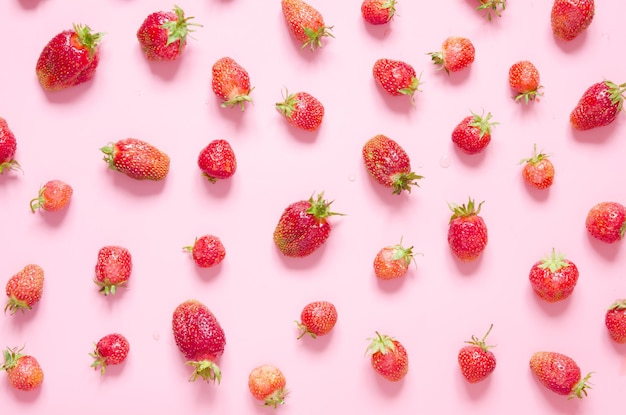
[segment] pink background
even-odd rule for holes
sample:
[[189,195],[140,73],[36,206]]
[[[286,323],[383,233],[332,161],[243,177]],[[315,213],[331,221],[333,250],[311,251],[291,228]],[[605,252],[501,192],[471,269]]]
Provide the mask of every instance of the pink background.
[[[605,414],[620,405],[626,383],[626,348],[612,343],[604,326],[604,311],[616,299],[626,296],[625,258],[623,244],[606,245],[589,239],[583,223],[591,206],[605,200],[624,202],[625,117],[621,114],[613,125],[581,134],[571,130],[567,117],[586,87],[605,78],[624,83],[624,1],[599,2],[588,31],[568,45],[555,40],[550,30],[550,1],[510,1],[501,18],[490,21],[474,9],[478,1],[398,2],[396,18],[387,27],[368,27],[360,17],[360,1],[312,1],[336,34],[314,53],[301,49],[288,33],[278,0],[182,0],[176,3],[200,24],[181,59],[173,63],[147,63],[134,34],[149,12],[172,9],[174,3],[132,0],[7,0],[0,3],[4,34],[0,110],[18,139],[17,158],[25,172],[0,175],[2,278],[3,282],[29,262],[43,266],[46,277],[43,300],[30,313],[0,316],[0,346],[20,346],[39,359],[46,376],[38,392],[13,392],[3,374],[0,378],[2,414],[42,414],[54,410],[99,414],[140,412],[245,414],[269,412],[250,396],[246,381],[251,368],[268,362],[283,369],[291,393],[280,413],[306,415],[321,411],[363,413],[500,414],[518,410],[546,414]],[[225,330],[228,345],[219,363],[224,373],[221,385],[187,382],[190,372],[171,335],[171,314],[177,305],[188,298],[198,298],[214,312]],[[33,71],[39,53],[50,37],[81,22],[106,34],[102,41],[100,65],[92,82],[60,92],[44,93]],[[272,242],[272,233],[283,208],[320,190],[333,201],[333,209],[347,216],[332,218],[333,232],[324,247],[306,259],[283,259]],[[420,188],[398,197],[367,177],[360,151],[366,140],[381,132],[398,141],[410,155],[414,170],[425,176]],[[147,140],[171,155],[171,171],[164,182],[137,182],[106,168],[98,148],[127,136]],[[489,228],[489,244],[479,261],[466,265],[454,260],[447,245],[448,202],[465,203],[469,196],[484,202],[482,214]],[[575,358],[584,373],[594,371],[588,398],[569,401],[540,387],[527,366],[532,353],[539,350],[559,351]],[[581,271],[573,296],[558,305],[537,301],[527,280],[530,266],[553,248],[566,253]],[[248,70],[254,89],[247,111],[222,109],[210,88],[211,65],[222,56],[231,56]],[[114,297],[101,297],[92,281],[98,248],[120,243],[132,252],[135,267],[129,286]],[[375,330],[398,338],[409,351],[410,369],[404,381],[389,384],[373,372],[363,352]],[[370,71],[375,60],[384,56],[412,63],[424,82],[413,109],[407,99],[386,96],[375,84]],[[466,385],[457,366],[457,352],[472,335],[482,336],[492,322],[497,368],[487,382]],[[326,116],[318,133],[304,133],[289,126],[273,108],[286,86],[291,92],[306,90],[325,104]],[[452,128],[470,112],[490,111],[497,122],[489,148],[478,156],[464,156],[453,148],[450,138]],[[237,155],[238,170],[232,179],[212,185],[202,178],[195,162],[200,149],[217,137],[229,140]],[[372,260],[378,249],[401,240],[423,254],[404,280],[380,283],[373,276]],[[296,321],[304,304],[317,299],[332,300],[339,312],[338,324],[327,337],[297,340]],[[450,35],[468,36],[476,47],[476,60],[469,70],[448,76],[431,64],[429,55]],[[508,67],[520,59],[531,59],[540,70],[545,96],[527,107],[513,102],[507,81]],[[122,332],[132,343],[128,361],[101,376],[90,367],[93,343],[108,332]],[[532,191],[522,181],[519,160],[531,155],[533,144],[551,154],[558,173],[549,191]],[[61,179],[74,186],[74,198],[65,212],[31,214],[28,204],[44,181]],[[206,232],[220,236],[226,248],[226,258],[219,268],[201,271],[181,249]]]

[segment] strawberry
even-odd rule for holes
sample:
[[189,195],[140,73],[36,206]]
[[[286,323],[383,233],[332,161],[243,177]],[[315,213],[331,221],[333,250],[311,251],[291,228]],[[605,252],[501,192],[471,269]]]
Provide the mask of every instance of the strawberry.
[[476,260],[484,250],[488,242],[488,230],[483,218],[479,215],[483,202],[476,206],[473,199],[469,198],[467,205],[448,204],[453,213],[449,221],[448,236],[448,243],[453,254],[459,259],[464,262],[468,262]]
[[412,104],[414,104],[414,93],[419,90],[420,80],[416,73],[415,69],[409,64],[403,61],[390,59],[378,59],[373,66],[373,76],[377,84],[388,94],[392,96],[400,96],[404,95],[409,96]]
[[284,210],[279,219],[274,231],[273,237],[275,244],[278,248],[285,256],[294,257],[304,257],[309,255],[322,246],[329,236],[332,228],[330,222],[326,219],[330,216],[343,214],[330,211],[331,202],[323,200],[323,192],[318,194],[315,200],[312,195],[308,200],[302,200],[289,204]]
[[94,282],[99,288],[99,292],[105,295],[114,295],[119,287],[125,286],[130,278],[132,271],[132,257],[128,249],[120,246],[105,246],[99,249],[97,257],[97,262],[95,268],[95,277]]
[[9,127],[7,122],[4,118],[0,117],[0,175],[6,170],[10,170],[21,169],[19,163],[14,159],[17,146],[17,142],[14,134]]
[[32,308],[35,304],[39,302],[43,294],[44,272],[40,266],[33,264],[28,264],[21,270],[12,276],[8,281],[6,285],[6,293],[8,300],[4,308],[5,314],[8,309],[14,315],[19,309],[23,312]]
[[249,375],[248,382],[249,390],[255,399],[263,402],[264,406],[275,408],[279,405],[283,405],[288,394],[286,387],[286,378],[280,369],[275,366],[266,364],[253,368]]
[[395,14],[395,10],[396,0],[363,0],[361,6],[361,12],[365,21],[373,25],[381,25],[390,22]]
[[306,305],[301,312],[300,322],[296,321],[300,334],[298,340],[307,334],[314,338],[328,334],[336,324],[338,317],[336,307],[330,301],[315,301]]
[[315,131],[320,127],[325,113],[324,107],[318,99],[306,92],[297,92],[290,95],[287,91],[284,101],[276,103],[276,108],[281,115],[286,119],[289,124],[306,131]]
[[198,300],[190,299],[178,305],[173,313],[172,322],[172,329],[176,345],[187,360],[187,364],[194,367],[194,371],[189,380],[194,382],[199,376],[208,381],[221,381],[221,371],[216,361],[224,352],[226,341],[224,332],[219,322],[209,308]]
[[194,261],[199,268],[209,268],[221,263],[225,257],[226,253],[225,249],[219,237],[212,235],[204,235],[199,238],[196,238],[193,245],[184,247],[184,250],[191,253]]
[[142,23],[136,34],[137,39],[144,54],[149,61],[172,61],[178,58],[182,54],[187,42],[187,37],[189,33],[193,31],[189,26],[202,26],[189,22],[194,17],[186,17],[184,12],[179,6],[174,6],[173,11],[159,11],[149,14]]
[[130,345],[127,339],[121,334],[117,333],[114,333],[103,336],[98,342],[94,344],[94,351],[90,355],[94,360],[91,366],[96,370],[100,368],[101,375],[104,375],[107,366],[114,365],[118,365],[125,361],[129,352]]
[[312,51],[317,47],[322,47],[322,39],[325,37],[334,37],[331,32],[333,27],[325,25],[323,17],[319,11],[309,4],[301,0],[281,0],[282,12],[290,33],[296,40],[302,43],[302,48],[309,46]]
[[559,39],[566,41],[571,41],[581,34],[592,22],[595,12],[595,7],[594,0],[554,0],[551,12],[551,25],[554,36]]
[[570,124],[577,130],[582,131],[604,126],[611,124],[622,110],[624,98],[623,94],[626,89],[626,83],[618,85],[610,81],[606,81],[596,83],[589,87],[583,94],[570,114]]
[[509,73],[508,78],[510,87],[514,92],[516,94],[514,98],[516,102],[524,101],[526,103],[533,100],[537,97],[543,94],[539,91],[542,87],[540,84],[540,76],[539,72],[534,64],[527,60],[523,60],[514,63],[509,69]]
[[471,155],[480,153],[487,147],[491,140],[491,133],[493,126],[497,125],[497,122],[491,122],[492,115],[489,113],[485,116],[478,115],[472,112],[472,115],[464,117],[456,126],[453,130],[451,135],[452,141],[457,147],[465,153]]
[[532,158],[520,160],[520,164],[524,164],[522,171],[522,176],[526,183],[537,189],[547,189],[553,184],[555,172],[554,165],[549,159],[549,155],[542,152],[537,153],[535,144]]
[[506,6],[506,0],[477,0],[481,4],[475,10],[487,10],[487,17],[490,22],[492,19],[492,12],[499,17],[501,17],[501,12],[505,10]]
[[626,344],[626,299],[618,299],[605,311],[605,325],[612,340],[619,344]]
[[411,186],[419,186],[418,181],[424,177],[411,171],[410,159],[408,155],[401,145],[392,139],[384,135],[379,134],[368,140],[364,145],[362,149],[362,155],[365,166],[368,173],[375,181],[384,186],[392,189],[392,194],[400,195],[403,191],[411,192]]
[[0,366],[0,370],[5,370],[8,376],[9,382],[12,387],[18,390],[25,391],[30,391],[40,387],[44,379],[44,373],[37,359],[33,356],[22,354],[22,349],[13,348],[4,350],[4,364]]
[[626,209],[622,204],[615,202],[600,202],[591,208],[587,215],[585,223],[586,228],[590,236],[606,243],[615,243],[623,238],[626,231]]
[[168,155],[154,146],[142,140],[134,138],[126,138],[110,144],[100,149],[104,154],[103,160],[108,163],[109,167],[113,170],[118,171],[133,179],[159,181],[165,179],[169,171],[170,163],[170,159]]
[[566,258],[564,254],[558,253],[553,249],[551,255],[545,257],[541,260],[534,263],[531,268],[529,274],[529,278],[533,291],[543,300],[552,303],[564,300],[571,295],[577,283],[579,276],[579,272],[577,267],[573,262]]
[[395,382],[399,381],[407,375],[409,367],[408,355],[405,348],[398,340],[386,335],[382,335],[376,331],[376,337],[367,339],[370,341],[366,353],[370,358],[371,364],[375,371],[388,381]]
[[200,151],[197,162],[203,176],[208,179],[211,183],[216,183],[218,180],[231,178],[235,173],[237,168],[237,163],[235,154],[229,142],[222,139],[218,139],[212,141]]
[[568,395],[568,399],[577,398],[582,398],[587,395],[587,389],[590,389],[589,381],[591,373],[588,374],[581,380],[581,370],[575,361],[571,358],[563,354],[556,352],[539,351],[534,353],[531,357],[529,362],[531,370],[543,386],[551,391],[561,395]]
[[465,379],[470,383],[477,383],[486,379],[496,369],[496,359],[493,353],[488,349],[494,346],[488,346],[485,342],[486,338],[493,328],[493,323],[481,340],[473,335],[470,341],[466,341],[467,345],[461,348],[458,354],[458,362],[462,373]]
[[375,276],[381,280],[389,280],[399,278],[405,275],[411,262],[414,261],[413,246],[407,248],[402,245],[402,241],[398,244],[381,248],[377,253],[374,259],[373,265]]
[[456,36],[450,36],[443,41],[440,51],[429,53],[434,64],[439,65],[439,69],[444,69],[447,73],[460,71],[470,66],[475,61],[475,48],[472,42],[468,38]]
[[38,197],[31,200],[30,205],[31,210],[34,214],[37,209],[41,209],[52,212],[61,210],[67,206],[73,194],[73,188],[68,184],[60,180],[51,180],[44,184],[39,190]]
[[250,85],[250,80],[248,72],[238,63],[233,59],[229,57],[223,57],[216,61],[212,68],[212,91],[222,100],[221,107],[227,107],[231,108],[237,105],[244,111],[246,102],[252,102],[250,94],[253,89]]
[[99,63],[99,44],[102,38],[103,33],[93,33],[88,25],[74,24],[72,30],[64,30],[53,37],[43,49],[36,63],[36,73],[42,87],[48,91],[55,91],[81,84],[93,78]]

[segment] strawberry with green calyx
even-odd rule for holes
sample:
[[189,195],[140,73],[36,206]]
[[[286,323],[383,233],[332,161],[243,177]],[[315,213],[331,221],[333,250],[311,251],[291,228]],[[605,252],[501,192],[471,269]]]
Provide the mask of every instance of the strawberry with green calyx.
[[542,87],[540,84],[540,75],[538,70],[534,64],[527,60],[523,60],[514,63],[509,69],[509,73],[508,78],[510,87],[515,92],[514,100],[517,102],[523,102],[527,104],[543,94],[539,91]]
[[284,101],[275,104],[277,110],[289,123],[305,131],[315,131],[321,126],[325,111],[323,104],[316,98],[307,92],[298,92],[290,94],[286,91],[284,97]]
[[501,12],[505,10],[506,6],[506,0],[477,0],[481,4],[475,10],[487,10],[487,18],[490,22],[492,19],[492,13],[501,18]]
[[619,299],[612,303],[605,313],[605,325],[612,340],[619,344],[626,344],[626,299]]
[[250,85],[250,78],[247,70],[231,57],[222,57],[216,61],[212,67],[212,79],[211,84],[212,90],[216,96],[222,100],[221,108],[240,106],[241,111],[245,111],[245,103],[252,103],[251,93],[254,88]]
[[444,69],[448,75],[451,72],[457,72],[469,67],[475,61],[475,47],[469,38],[458,36],[450,36],[442,42],[440,51],[432,52],[428,53],[431,57],[433,64],[437,65],[439,70]]
[[488,146],[491,141],[492,128],[499,123],[491,121],[492,114],[483,115],[479,115],[472,112],[470,116],[464,117],[453,130],[451,136],[452,142],[462,151],[467,154],[471,155],[480,153]]
[[367,339],[371,342],[366,349],[366,353],[370,358],[373,369],[385,379],[391,382],[397,382],[404,378],[408,372],[409,366],[408,354],[404,346],[398,340],[386,335],[382,335],[376,331],[376,337]]
[[11,277],[7,282],[5,291],[8,299],[4,309],[5,314],[8,310],[13,316],[18,310],[23,312],[30,309],[39,302],[43,294],[44,278],[44,271],[39,265],[33,264],[28,264],[18,272]]
[[534,291],[542,300],[552,303],[566,299],[572,294],[579,278],[579,272],[577,267],[573,262],[566,258],[564,254],[558,253],[553,249],[550,255],[545,256],[543,259],[534,263],[529,273],[529,280]]
[[396,12],[395,5],[396,7],[396,0],[363,0],[361,6],[361,14],[365,21],[373,25],[380,25],[385,24],[391,21]]
[[99,249],[95,269],[95,275],[94,282],[99,289],[99,293],[107,296],[116,294],[118,288],[126,285],[130,278],[133,266],[131,253],[128,249],[120,246],[111,245],[105,246]]
[[493,327],[493,323],[481,340],[473,335],[470,341],[466,341],[467,345],[460,349],[458,356],[458,360],[459,366],[464,377],[469,383],[477,383],[486,379],[496,368],[496,359],[494,355],[489,349],[494,346],[487,345],[485,341]]
[[191,253],[193,260],[198,267],[203,268],[209,268],[217,265],[223,261],[226,255],[226,251],[219,237],[207,234],[195,239],[194,245],[182,247],[184,251]]
[[169,171],[170,165],[170,159],[168,155],[151,144],[145,141],[134,138],[126,138],[110,144],[100,149],[104,155],[103,159],[108,165],[110,169],[120,172],[130,178],[137,180],[144,180],[159,181],[165,179]]
[[422,90],[418,89],[421,84],[420,78],[417,74],[413,66],[405,61],[383,58],[375,61],[372,70],[375,81],[388,95],[395,96],[406,96],[410,97],[411,104],[415,106],[414,93]]
[[399,278],[406,275],[409,266],[414,260],[415,253],[413,251],[413,247],[404,247],[401,242],[398,244],[384,247],[379,250],[374,259],[373,267],[376,277],[381,280],[389,280]]
[[31,355],[22,354],[22,349],[15,348],[11,349],[8,348],[3,351],[4,359],[4,364],[0,366],[0,370],[6,371],[10,384],[14,389],[24,391],[30,391],[40,387],[44,379],[44,373],[37,359]]
[[104,375],[107,366],[118,365],[124,362],[128,355],[130,347],[129,343],[125,336],[118,333],[112,333],[104,336],[98,342],[94,344],[94,351],[90,355],[94,360],[91,366],[95,370],[100,369],[101,376]]
[[52,212],[61,210],[67,206],[73,194],[73,188],[68,184],[60,180],[50,180],[43,185],[39,190],[38,197],[31,200],[30,205],[31,210],[34,214],[37,209],[41,209]]
[[318,10],[308,3],[302,0],[281,0],[282,12],[290,33],[296,40],[302,43],[302,49],[309,46],[311,50],[322,47],[322,39],[325,37],[335,37],[332,33],[332,26],[326,26],[322,15]]
[[286,378],[282,371],[274,365],[264,364],[253,369],[250,373],[248,379],[248,387],[250,392],[255,399],[263,402],[264,406],[275,408],[279,405],[283,405],[288,394],[286,387]]
[[587,29],[593,20],[595,13],[595,0],[554,0],[551,10],[551,26],[554,36],[559,39],[565,41],[572,41]]
[[537,189],[546,189],[553,185],[555,170],[553,163],[549,159],[550,155],[542,152],[537,153],[536,144],[535,144],[532,158],[522,159],[519,164],[524,164],[522,171],[522,176],[525,182]]
[[297,326],[300,332],[298,339],[300,339],[307,334],[314,338],[328,334],[336,324],[338,318],[338,314],[335,305],[328,301],[315,301],[306,305],[303,309],[300,316],[300,322],[296,321]]
[[7,122],[4,118],[0,117],[0,175],[5,171],[17,170],[21,170],[19,163],[14,159],[17,146],[17,141],[13,132],[9,127]]
[[459,259],[464,262],[468,262],[476,260],[484,250],[488,241],[488,234],[487,227],[482,217],[479,215],[483,201],[476,206],[473,199],[469,198],[468,203],[463,205],[451,204],[447,204],[453,213],[450,218],[448,230],[448,244],[453,254]]
[[541,351],[534,353],[531,357],[529,364],[532,372],[544,387],[557,394],[568,396],[568,399],[578,398],[580,399],[587,396],[587,390],[591,388],[589,381],[592,373],[588,373],[583,379],[581,376],[581,371],[578,365],[572,358],[561,353]]
[[574,129],[582,131],[588,130],[609,125],[614,122],[618,114],[623,110],[624,94],[626,91],[626,82],[618,85],[611,81],[606,80],[594,84],[587,88],[570,114],[570,123]]
[[593,206],[588,213],[585,222],[585,226],[590,236],[600,241],[607,243],[614,243],[622,240],[626,232],[626,207],[620,203],[611,201],[603,201]]

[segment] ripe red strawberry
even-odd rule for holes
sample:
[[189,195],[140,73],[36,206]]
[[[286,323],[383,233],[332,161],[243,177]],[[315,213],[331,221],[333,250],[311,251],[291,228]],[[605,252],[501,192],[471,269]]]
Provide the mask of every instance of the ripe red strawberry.
[[137,31],[136,36],[143,52],[149,61],[171,61],[176,59],[182,54],[187,42],[187,37],[189,33],[193,31],[189,26],[202,26],[189,22],[194,17],[186,17],[184,12],[179,6],[174,6],[173,11],[160,11],[149,14],[145,19]]
[[492,330],[493,326],[492,324],[481,340],[473,335],[470,341],[466,341],[467,345],[461,348],[458,354],[458,362],[462,373],[465,379],[470,383],[477,383],[486,379],[496,368],[496,359],[493,353],[488,349],[494,346],[488,346],[485,342],[486,338]]
[[320,126],[324,116],[325,110],[323,105],[318,99],[306,92],[299,92],[291,94],[287,92],[284,101],[276,103],[276,108],[280,114],[282,114],[287,121],[298,128],[308,131],[316,131]]
[[331,31],[333,27],[325,25],[323,17],[319,11],[308,3],[301,0],[281,0],[282,12],[290,33],[296,40],[302,43],[302,48],[309,46],[312,51],[317,47],[322,47],[322,38],[327,37],[334,37]]
[[203,148],[199,154],[197,163],[204,176],[212,183],[216,183],[218,180],[231,178],[235,173],[237,168],[237,162],[235,154],[229,142],[222,139],[218,139],[210,142],[207,146]]
[[44,184],[39,190],[38,197],[31,200],[30,205],[31,210],[34,214],[38,208],[47,211],[58,211],[66,207],[70,201],[73,193],[73,188],[68,184],[60,180],[51,180]]
[[285,256],[294,257],[304,257],[309,255],[322,246],[329,236],[332,228],[330,222],[326,219],[330,216],[343,214],[330,211],[331,202],[323,200],[323,192],[318,194],[317,199],[312,196],[307,200],[302,200],[292,203],[286,207],[279,219],[274,231],[273,237],[275,244],[278,248]]
[[128,340],[121,334],[117,333],[114,333],[103,336],[98,342],[94,344],[94,351],[90,355],[94,360],[91,366],[96,370],[100,368],[101,375],[104,375],[107,366],[120,364],[126,360],[130,347]]
[[491,112],[485,116],[477,115],[472,112],[472,116],[467,116],[462,119],[453,130],[451,137],[454,144],[465,153],[471,155],[480,153],[487,147],[491,140],[491,132],[493,127],[499,123],[490,121],[492,117]]
[[619,299],[614,302],[607,310],[605,314],[605,324],[611,338],[618,344],[626,344],[626,299]]
[[212,91],[222,100],[221,107],[233,107],[237,105],[244,111],[246,102],[252,102],[250,94],[253,89],[250,85],[250,80],[248,72],[238,63],[233,59],[229,57],[223,57],[216,61],[212,68]]
[[548,188],[553,184],[555,173],[554,165],[549,159],[549,155],[542,152],[537,153],[535,144],[532,158],[520,160],[520,164],[524,164],[522,171],[522,176],[526,183],[535,188],[540,189],[544,189]]
[[12,276],[8,281],[6,285],[6,293],[8,300],[4,309],[5,313],[9,310],[11,314],[15,314],[19,309],[23,312],[32,308],[35,304],[39,302],[43,294],[44,272],[40,266],[33,264],[28,264],[21,270]]
[[444,69],[448,74],[451,72],[457,72],[470,66],[475,61],[475,48],[472,42],[468,38],[456,36],[450,36],[444,40],[440,51],[429,53],[434,64],[439,65],[439,69]]
[[527,60],[523,60],[514,63],[509,69],[509,85],[516,95],[514,98],[516,102],[524,101],[526,103],[533,100],[537,97],[544,95],[539,91],[542,87],[540,84],[540,76],[539,72],[534,64]]
[[565,41],[571,41],[581,34],[592,22],[595,12],[595,7],[594,0],[554,0],[551,12],[551,25],[554,36]]
[[134,138],[126,138],[110,144],[100,149],[104,154],[103,160],[108,164],[111,169],[118,171],[133,179],[159,181],[165,179],[169,171],[170,163],[170,159],[168,155],[154,146],[142,140]]
[[403,61],[390,59],[378,59],[373,66],[373,76],[377,84],[391,96],[400,96],[404,95],[409,96],[412,104],[414,104],[414,93],[419,90],[420,80],[416,73],[415,69],[409,64]]
[[579,367],[573,359],[563,354],[555,352],[547,352],[543,351],[534,353],[531,357],[529,364],[532,371],[542,385],[551,391],[561,395],[568,395],[568,398],[582,398],[587,395],[587,389],[590,389],[589,381],[591,373],[588,374],[581,380],[581,372]]
[[13,348],[4,350],[4,364],[0,366],[0,370],[5,370],[8,376],[9,382],[12,387],[18,390],[25,391],[30,391],[40,387],[44,379],[44,373],[37,359],[33,356],[22,354],[22,349]]
[[225,249],[221,241],[217,236],[211,235],[204,235],[199,238],[196,238],[193,245],[184,247],[183,249],[191,253],[194,261],[199,268],[208,268],[216,265],[222,262],[225,257],[226,253]]
[[300,322],[296,322],[300,332],[298,339],[302,338],[307,334],[314,338],[328,334],[336,324],[338,318],[338,314],[335,305],[328,301],[315,301],[306,305],[301,312]]
[[187,360],[187,364],[194,367],[194,371],[189,380],[194,382],[199,376],[208,381],[221,381],[221,371],[216,361],[224,352],[226,341],[224,332],[219,322],[209,308],[198,300],[191,299],[185,301],[177,306],[173,313],[172,322],[172,329],[176,345]]
[[492,19],[492,12],[499,17],[501,17],[501,12],[505,10],[506,6],[506,0],[477,0],[481,4],[475,9],[480,10],[487,10],[487,17],[490,22]]
[[534,263],[531,268],[529,274],[529,278],[533,291],[543,300],[552,303],[564,300],[571,295],[577,283],[579,276],[579,272],[577,267],[573,262],[566,258],[564,254],[558,253],[553,249],[551,255],[547,255],[541,260]]
[[286,378],[280,369],[276,366],[265,364],[255,368],[250,372],[248,380],[248,386],[251,393],[255,399],[263,402],[264,406],[275,408],[279,405],[283,405],[288,394],[286,387]]
[[64,30],[53,37],[43,49],[36,64],[36,73],[40,83],[45,90],[52,91],[60,90],[86,82],[93,78],[99,63],[99,44],[103,35],[102,33],[93,33],[88,25],[73,24],[73,30]]
[[368,140],[364,145],[362,149],[362,155],[366,169],[370,176],[378,183],[386,187],[392,188],[392,194],[400,194],[404,191],[411,192],[411,186],[419,186],[418,181],[424,177],[411,171],[410,158],[406,152],[399,143],[384,135],[379,134]]
[[100,247],[97,258],[97,262],[95,268],[95,277],[94,282],[99,288],[99,292],[105,295],[114,295],[119,287],[125,286],[130,278],[132,271],[132,257],[128,249],[120,246],[112,246]]
[[611,124],[622,110],[624,98],[623,94],[626,89],[626,83],[618,85],[610,81],[605,81],[592,84],[583,94],[570,114],[570,124],[577,130],[582,131],[604,126]]
[[14,159],[17,146],[17,142],[14,134],[9,127],[7,122],[4,118],[0,117],[0,175],[6,170],[10,170],[21,169],[19,163]]
[[385,24],[391,21],[395,13],[396,0],[363,0],[361,6],[361,12],[365,21],[373,25],[378,25]]
[[405,348],[398,340],[386,335],[382,335],[376,331],[376,337],[367,339],[371,342],[367,349],[367,353],[370,357],[371,364],[375,371],[388,381],[395,382],[399,381],[407,375],[409,367],[408,355]]
[[585,225],[589,235],[597,239],[606,243],[615,243],[623,238],[626,231],[626,209],[622,204],[615,202],[600,202],[591,208],[587,215]]
[[475,206],[474,200],[469,198],[467,205],[448,204],[453,213],[449,221],[448,236],[448,243],[453,254],[463,262],[467,262],[476,260],[484,250],[488,242],[488,230],[483,218],[479,215],[483,202]]
[[409,266],[414,259],[413,247],[404,247],[401,242],[398,244],[381,248],[376,255],[374,259],[373,266],[375,275],[378,279],[385,280],[389,280],[399,278],[406,275]]

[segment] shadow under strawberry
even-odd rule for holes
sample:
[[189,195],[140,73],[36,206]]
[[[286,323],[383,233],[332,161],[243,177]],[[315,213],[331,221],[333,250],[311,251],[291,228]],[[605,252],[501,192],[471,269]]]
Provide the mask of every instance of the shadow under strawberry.
[[581,410],[581,406],[583,399],[569,399],[565,396],[559,395],[542,386],[529,368],[528,373],[529,380],[528,378],[527,382],[532,385],[534,382],[536,387],[545,400],[553,410],[545,413],[564,414],[573,415],[580,414],[584,414]]
[[582,48],[586,40],[587,36],[587,29],[578,35],[575,39],[568,41],[562,40],[553,35],[552,30],[550,25],[548,25],[548,29],[549,35],[554,41],[558,48],[559,47],[562,52],[569,54],[573,54],[578,52],[578,50]]
[[380,391],[384,396],[389,398],[393,398],[397,396],[401,393],[404,386],[406,377],[400,380],[395,382],[391,382],[380,376],[374,373],[376,380],[377,385]]
[[152,74],[153,74],[165,81],[173,81],[175,78],[184,59],[184,56],[181,56],[176,59],[172,61],[150,61],[146,59],[140,46],[138,46],[138,54],[140,55],[140,59],[145,61],[149,68]]
[[484,254],[481,254],[477,259],[470,261],[463,261],[458,258],[450,251],[450,255],[458,270],[463,276],[469,276],[477,273],[480,267],[482,260]]
[[18,2],[21,6],[22,8],[27,9],[34,9],[38,7],[39,5],[43,0],[18,0]]
[[410,270],[409,273],[402,277],[389,280],[383,280],[379,279],[372,275],[372,278],[376,279],[378,288],[383,292],[391,294],[392,293],[399,292],[402,288],[405,283],[405,281],[411,274]]
[[482,381],[475,383],[470,383],[463,380],[462,375],[459,379],[459,382],[464,384],[463,387],[466,393],[466,395],[470,400],[475,401],[481,400],[488,391],[493,375],[491,375]]
[[290,136],[291,136],[298,141],[307,144],[311,144],[316,142],[321,130],[324,128],[322,127],[314,131],[306,131],[296,127],[290,124],[285,123],[285,128]]
[[195,272],[202,281],[210,282],[216,279],[222,271],[222,263],[206,268],[201,268],[194,265]]
[[71,202],[66,208],[59,211],[53,212],[41,212],[37,214],[48,226],[53,227],[59,227],[62,223],[67,214],[71,207]]
[[[14,399],[22,403],[26,404],[30,404],[38,399],[40,395],[43,388],[45,388],[46,383],[45,382],[39,387],[35,389],[27,391],[22,391],[11,387],[9,382],[5,382],[6,388],[14,395]],[[45,368],[42,369],[45,371]]]
[[608,125],[587,130],[580,131],[573,128],[567,123],[571,131],[572,137],[575,141],[582,143],[596,144],[600,145],[605,143],[609,139],[615,135],[615,131],[620,123],[621,122],[616,121]]
[[486,157],[489,151],[489,147],[479,153],[475,154],[468,154],[464,152],[456,145],[452,144],[451,147],[452,147],[457,159],[461,161],[466,166],[474,168],[478,168],[483,162]]
[[98,82],[98,74],[95,74],[93,78],[86,82],[67,88],[61,90],[53,91],[46,91],[42,89],[42,92],[46,98],[50,103],[64,104],[65,103],[73,103],[82,96],[87,94],[90,89],[91,89],[94,82]]
[[590,245],[594,251],[606,260],[610,261],[614,261],[618,255],[621,247],[622,241],[618,241],[610,244],[599,240],[593,237],[587,232],[585,230]]
[[152,196],[161,193],[165,185],[167,180],[151,181],[153,180],[138,180],[130,178],[119,172],[107,168],[107,174],[111,175],[114,186],[137,196]]
[[213,183],[199,173],[198,172],[199,179],[202,183],[202,185],[206,190],[212,197],[216,197],[222,199],[227,197],[230,193],[233,185],[232,182],[233,178],[224,179],[218,180],[214,183]]
[[[313,268],[316,264],[320,262],[324,254],[325,248],[326,250],[327,243],[324,243],[318,248],[313,252],[307,256],[303,257],[290,257],[282,254],[275,246],[273,247],[276,254],[284,265],[289,269],[299,270],[302,269],[309,269]],[[333,224],[333,228],[337,228],[338,223]]]
[[[328,348],[328,346],[332,340],[333,334],[332,330],[327,334],[314,338],[308,335],[303,336],[302,338],[298,340],[306,349],[316,353],[321,353]],[[295,334],[296,338],[299,333],[296,329]]]
[[563,315],[570,306],[571,301],[568,299],[561,300],[554,303],[550,303],[546,301],[541,299],[532,289],[529,283],[529,293],[533,298],[534,301],[544,314],[546,316],[553,318]]
[[536,201],[542,203],[548,200],[551,188],[542,189],[538,189],[529,184],[522,178],[523,184],[528,194]]
[[366,30],[370,36],[381,41],[385,39],[391,34],[393,22],[389,22],[388,24],[377,25],[373,25],[369,23],[363,19],[363,24]]
[[398,96],[393,96],[389,94],[377,85],[375,79],[372,77],[373,87],[378,93],[380,97],[389,109],[395,113],[402,114],[410,114],[414,112],[418,111],[419,101],[419,95],[422,91],[416,91],[414,95],[414,106],[411,102],[411,97],[406,95]]

